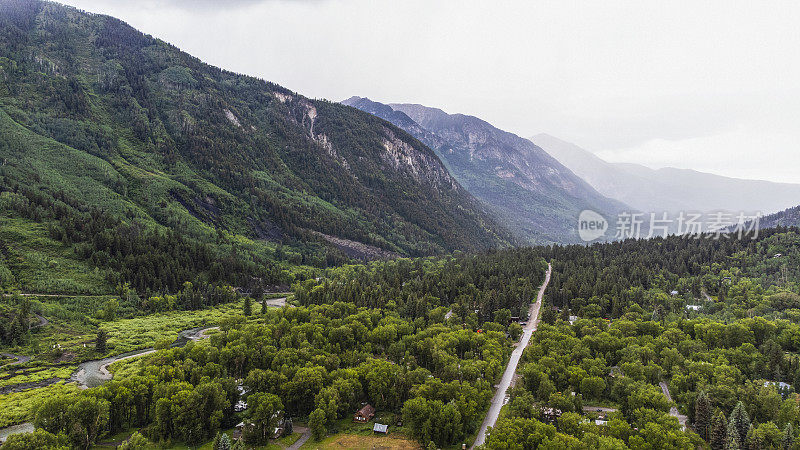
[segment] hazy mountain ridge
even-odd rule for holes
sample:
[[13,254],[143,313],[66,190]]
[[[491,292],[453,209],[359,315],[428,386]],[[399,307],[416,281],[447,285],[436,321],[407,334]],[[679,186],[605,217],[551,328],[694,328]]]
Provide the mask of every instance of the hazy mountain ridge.
[[[138,220],[203,236],[212,228],[255,238],[323,242],[314,232],[355,241],[402,254],[415,255],[490,248],[508,243],[510,237],[450,175],[435,153],[402,130],[373,116],[328,101],[312,100],[272,83],[212,67],[168,44],[143,34],[115,18],[87,13],[53,3],[30,0],[3,0],[0,21],[0,105],[5,113],[3,125],[23,133],[54,140],[85,155],[106,172],[105,176],[82,178],[67,164],[55,164],[37,152],[20,152],[12,146],[3,147],[5,183],[35,180],[35,188],[45,191],[64,190],[81,201]],[[92,193],[102,187],[115,193],[100,200]]]
[[787,227],[800,227],[800,206],[796,206],[779,212],[762,217],[759,221],[759,227],[762,228]]
[[505,224],[523,238],[532,243],[557,242],[578,242],[576,227],[578,214],[584,209],[592,209],[604,214],[611,220],[620,211],[630,209],[625,205],[603,196],[540,148],[529,141],[513,134],[499,129],[478,118],[461,114],[448,114],[439,109],[407,104],[382,104],[362,97],[352,97],[343,103],[377,115],[401,127],[435,150],[454,176],[469,192],[492,208]]
[[642,211],[655,212],[699,211],[704,212],[722,210],[726,211],[752,213],[758,212],[769,213],[782,210],[797,204],[800,197],[800,185],[756,180],[737,179],[693,170],[672,168],[653,169],[637,164],[606,162],[592,153],[575,145],[546,134],[541,134],[530,138],[536,143],[606,196],[613,197]]

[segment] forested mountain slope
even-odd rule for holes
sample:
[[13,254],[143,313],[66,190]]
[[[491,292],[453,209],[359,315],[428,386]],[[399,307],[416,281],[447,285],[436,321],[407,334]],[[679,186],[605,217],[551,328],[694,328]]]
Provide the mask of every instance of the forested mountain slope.
[[764,228],[777,227],[781,226],[786,227],[795,227],[800,226],[800,206],[796,206],[779,212],[762,217],[759,222],[759,227]]
[[630,210],[623,204],[603,196],[540,148],[527,140],[499,129],[478,118],[460,114],[448,114],[438,109],[420,105],[400,104],[385,105],[366,98],[352,97],[343,103],[376,115],[391,122],[407,131],[434,150],[455,177],[468,191],[488,205],[501,221],[528,243],[570,243],[579,242],[576,228],[579,212],[589,208],[604,215],[612,222],[619,211]]
[[84,214],[92,207],[128,224],[140,224],[146,229],[177,232],[183,237],[215,245],[226,240],[237,244],[224,248],[247,246],[261,258],[284,259],[280,244],[290,244],[293,262],[320,265],[343,261],[343,255],[324,246],[327,239],[347,248],[347,239],[399,254],[426,255],[461,249],[476,250],[507,244],[509,235],[493,222],[478,203],[450,175],[432,151],[396,127],[370,115],[331,102],[309,99],[274,84],[212,67],[166,43],[140,33],[119,20],[52,3],[33,0],[1,0],[0,5],[0,145],[2,190],[15,190],[30,203],[57,203],[71,214]]

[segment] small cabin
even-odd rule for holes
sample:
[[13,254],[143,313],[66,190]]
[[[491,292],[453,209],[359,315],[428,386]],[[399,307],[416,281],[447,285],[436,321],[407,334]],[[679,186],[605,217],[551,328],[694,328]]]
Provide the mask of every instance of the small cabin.
[[573,324],[579,319],[578,316],[572,315],[571,314],[568,318],[568,320],[571,326]]
[[779,381],[766,381],[763,383],[764,387],[774,386],[783,399],[787,399],[791,391],[792,386],[787,383]]
[[240,383],[237,386],[237,390],[239,394],[240,398],[234,406],[234,412],[240,412],[245,411],[248,407],[247,402],[242,399],[247,393],[249,390]]
[[763,384],[764,387],[768,387],[768,386],[772,385],[779,389],[790,389],[791,385],[785,382],[773,381],[765,381]]
[[543,419],[547,422],[551,423],[555,423],[560,416],[561,418],[562,410],[550,407],[542,408],[542,413]]
[[373,427],[373,432],[379,434],[388,434],[388,425],[386,424],[375,423]]
[[231,436],[233,441],[237,441],[242,438],[244,426],[245,426],[244,422],[240,422],[240,423],[236,425],[234,430]]
[[276,426],[273,430],[272,435],[272,439],[278,439],[287,434],[291,434],[291,419],[285,419],[283,411],[278,411],[271,416],[272,419],[276,419]]
[[369,404],[365,404],[360,410],[355,413],[353,420],[356,422],[364,423],[370,421],[374,417],[375,413],[375,408]]

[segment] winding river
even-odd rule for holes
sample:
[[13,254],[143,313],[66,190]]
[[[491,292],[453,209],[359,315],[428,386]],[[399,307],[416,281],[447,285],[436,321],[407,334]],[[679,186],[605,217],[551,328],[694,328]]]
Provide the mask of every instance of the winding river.
[[[114,376],[107,368],[115,362],[149,354],[157,351],[151,347],[97,360],[92,360],[81,363],[76,371],[70,376],[70,381],[76,382],[80,387],[85,388],[97,387],[110,380]],[[170,346],[171,348],[182,347],[193,341],[197,341],[208,337],[206,332],[220,327],[197,327],[181,331],[176,339]]]
[[[155,348],[148,348],[101,359],[82,362],[68,380],[74,382],[84,389],[98,386],[112,379],[113,375],[108,369],[110,365],[118,361],[146,355],[155,352]],[[220,327],[211,326],[207,327],[197,327],[181,331],[175,341],[171,344],[171,348],[182,347],[193,341],[197,341],[208,337],[207,331]],[[21,433],[31,432],[35,429],[32,423],[27,422],[0,429],[0,443],[5,441],[8,436]],[[63,380],[59,378],[53,378],[43,385],[39,383],[34,387],[43,387]],[[26,390],[31,386],[21,385],[19,390]]]
[[[108,370],[109,366],[118,361],[146,355],[157,351],[151,347],[97,360],[86,361],[80,364],[75,372],[73,372],[68,381],[77,383],[83,389],[99,386],[113,378],[113,374]],[[172,348],[183,347],[190,342],[204,339],[208,337],[207,331],[220,328],[216,326],[207,326],[205,327],[196,327],[181,331],[176,339],[170,346]],[[23,383],[18,385],[6,387],[2,394],[22,391],[34,388],[44,387],[64,380],[60,378],[53,378],[48,380],[32,383]],[[30,422],[14,425],[0,429],[0,443],[4,442],[8,436],[19,433],[32,432],[34,428]],[[286,297],[266,299],[267,306],[274,308],[279,308],[286,305]],[[17,359],[17,361],[9,364],[19,364],[29,361],[31,357],[9,354],[5,355]],[[44,317],[37,315],[39,322],[32,327],[39,327],[49,323]]]

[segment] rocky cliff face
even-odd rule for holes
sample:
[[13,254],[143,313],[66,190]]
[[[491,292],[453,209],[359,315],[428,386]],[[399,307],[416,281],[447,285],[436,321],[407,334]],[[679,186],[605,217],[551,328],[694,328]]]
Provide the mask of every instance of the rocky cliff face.
[[[121,211],[135,208],[137,216],[168,228],[197,230],[198,235],[215,235],[208,230],[215,228],[250,237],[280,236],[302,245],[322,234],[365,244],[400,254],[421,255],[457,250],[480,250],[508,244],[510,235],[453,179],[434,152],[398,127],[369,114],[331,102],[310,99],[275,84],[212,67],[166,43],[143,34],[115,18],[91,14],[50,2],[31,0],[0,0],[0,106],[9,117],[8,126],[19,126],[30,135],[52,140],[90,158],[114,177],[116,197],[102,197],[109,205],[99,205],[100,196],[77,184],[106,183],[77,172],[75,165],[52,166],[54,161],[29,152],[19,156],[12,147],[0,145],[0,156],[8,160],[4,173],[9,183],[44,180],[35,188],[50,191],[67,190],[83,203]],[[205,208],[197,200],[218,198],[215,215],[198,213]],[[77,186],[58,184],[74,175]],[[149,174],[144,190],[142,178]]]
[[586,183],[532,142],[505,131],[499,129],[476,117],[459,114],[450,115],[438,109],[410,104],[390,104],[398,112],[402,112],[421,126],[438,136],[444,144],[437,147],[452,155],[459,153],[458,157],[468,156],[470,161],[480,161],[492,163],[495,175],[511,181],[528,190],[540,189],[548,185],[562,189],[574,196],[593,194]]
[[584,209],[592,209],[610,218],[628,207],[620,203],[604,197],[539,147],[528,140],[499,129],[476,117],[459,114],[448,114],[439,109],[413,104],[383,104],[364,98],[354,97],[342,102],[390,121],[435,150],[459,183],[477,198],[485,202],[504,223],[529,243],[565,243],[578,242],[576,227],[578,214]]

